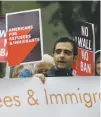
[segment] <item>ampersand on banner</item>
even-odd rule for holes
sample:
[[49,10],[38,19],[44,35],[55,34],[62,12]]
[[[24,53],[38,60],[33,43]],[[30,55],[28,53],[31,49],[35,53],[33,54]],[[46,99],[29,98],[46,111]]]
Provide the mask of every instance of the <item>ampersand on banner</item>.
[[27,100],[29,105],[33,106],[38,105],[39,105],[38,100],[38,99],[34,97],[34,91],[31,89],[29,89],[27,93],[28,93],[28,97],[29,96]]

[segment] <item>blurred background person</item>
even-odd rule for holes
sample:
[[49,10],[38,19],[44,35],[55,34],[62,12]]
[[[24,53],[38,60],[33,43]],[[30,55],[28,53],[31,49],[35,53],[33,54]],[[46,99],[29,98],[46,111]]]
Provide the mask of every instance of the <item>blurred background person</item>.
[[101,76],[101,50],[99,50],[95,52],[95,75],[97,76]]
[[[28,64],[25,64],[21,65],[15,66],[13,71],[12,78],[33,78],[33,73],[32,66]],[[41,83],[45,83],[45,78],[41,78],[43,77],[39,78],[41,77],[38,78],[43,82]]]
[[54,60],[55,59],[51,56],[47,54],[44,54],[43,59],[42,61],[38,62],[37,61],[34,65],[34,73],[33,77],[37,77],[41,79],[40,80],[44,83],[45,83],[46,79],[43,74],[44,73],[48,71],[55,65]]
[[34,65],[34,72],[35,74],[47,72],[49,70],[54,66],[54,61],[53,57],[47,54],[46,53],[43,57],[43,60],[39,62],[36,62]]
[[[46,54],[44,55],[43,56],[43,60],[38,62],[33,63],[33,65],[31,66],[32,65],[27,64],[19,65],[14,67],[12,75],[12,78],[23,78],[34,77],[32,76],[37,77],[38,74],[38,76],[43,83],[45,82],[45,78],[43,77],[39,77],[40,73],[42,73],[46,72],[51,69],[54,65],[54,61],[53,57],[47,54]],[[34,64],[34,67],[31,67],[33,66]]]
[[32,69],[30,65],[26,64],[22,64],[24,65],[19,65],[14,67],[12,75],[12,78],[19,78],[32,77],[32,73],[33,75],[32,70]]

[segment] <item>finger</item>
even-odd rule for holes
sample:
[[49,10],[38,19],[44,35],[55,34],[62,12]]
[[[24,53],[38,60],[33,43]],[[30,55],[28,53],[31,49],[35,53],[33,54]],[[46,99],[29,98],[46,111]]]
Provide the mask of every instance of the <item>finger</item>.
[[42,79],[43,84],[44,83],[45,83],[46,80],[44,76]]

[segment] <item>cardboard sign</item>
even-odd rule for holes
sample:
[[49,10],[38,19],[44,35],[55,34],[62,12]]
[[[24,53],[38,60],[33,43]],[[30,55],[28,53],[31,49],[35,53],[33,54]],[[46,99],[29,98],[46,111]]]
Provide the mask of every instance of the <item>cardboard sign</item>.
[[8,65],[11,66],[15,66],[20,64],[21,63],[25,63],[38,61],[42,60],[43,51],[42,44],[42,34],[41,17],[41,13],[40,9],[35,9],[37,10],[21,11],[23,12],[10,13],[6,14],[6,28],[8,32],[7,33],[7,39],[8,57]]
[[27,79],[4,79],[0,81],[0,113],[1,117],[50,117],[96,117],[100,117],[100,103],[101,99],[100,86],[100,77],[87,77],[89,78],[83,77],[73,77],[75,78],[69,77],[51,77],[46,79],[46,83],[44,84],[43,85],[39,78],[35,78]]
[[95,50],[95,42],[94,29],[94,25],[90,23],[82,22],[78,22],[77,20],[74,32],[74,39],[77,43],[78,47],[78,60],[76,62],[76,71],[78,76],[94,76],[95,68],[94,69],[95,61],[95,54],[94,56]]
[[5,17],[4,16],[0,16],[0,63],[2,63],[6,62],[7,58],[7,50],[6,46],[7,42],[6,37],[6,26]]

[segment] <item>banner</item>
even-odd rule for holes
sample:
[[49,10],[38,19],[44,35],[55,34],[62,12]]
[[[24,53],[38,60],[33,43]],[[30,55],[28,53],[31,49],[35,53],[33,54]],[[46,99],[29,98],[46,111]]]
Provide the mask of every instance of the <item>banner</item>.
[[6,79],[0,80],[0,115],[3,117],[34,117],[32,116],[39,117],[75,117],[100,117],[100,102],[101,98],[100,87],[100,77],[53,77],[49,77],[51,78],[46,78],[46,83],[44,84],[43,85],[39,78],[25,79]]
[[21,63],[25,63],[38,61],[42,60],[43,50],[42,43],[42,34],[41,17],[41,10],[39,9],[35,9],[37,10],[20,11],[22,12],[8,13],[6,15],[6,30],[8,31],[7,34],[7,39],[8,57],[8,65],[11,66],[15,66],[20,64]]
[[95,63],[95,42],[94,29],[94,25],[90,23],[82,22],[77,21],[75,26],[74,35],[74,39],[77,43],[78,47],[78,60],[77,60],[75,65],[76,67],[76,73],[77,71],[76,75],[81,76],[94,76],[95,72],[95,67],[94,69]]
[[3,63],[7,61],[7,51],[6,48],[7,50],[6,45],[7,44],[6,37],[6,24],[5,17],[4,16],[0,16],[0,63]]

